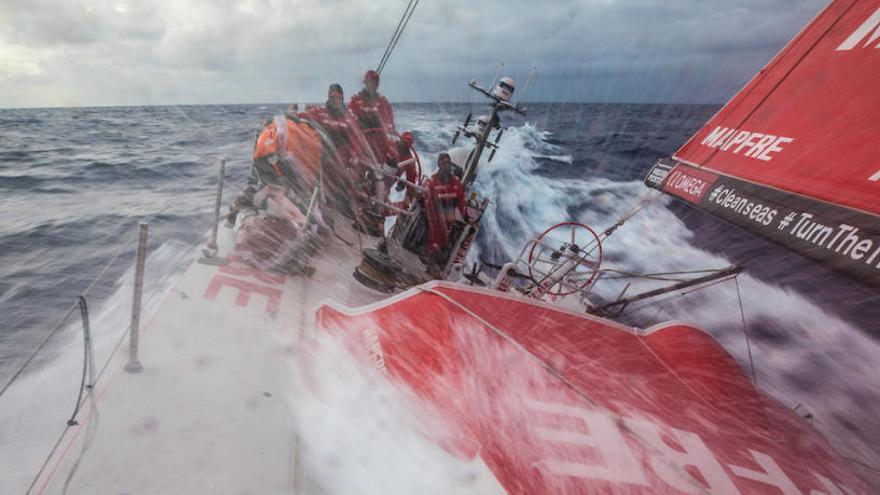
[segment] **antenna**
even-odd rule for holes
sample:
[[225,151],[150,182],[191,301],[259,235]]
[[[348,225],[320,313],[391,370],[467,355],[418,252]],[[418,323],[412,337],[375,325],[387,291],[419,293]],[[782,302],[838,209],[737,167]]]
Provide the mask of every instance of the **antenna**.
[[493,88],[496,84],[498,80],[499,75],[504,66],[504,62],[500,62],[497,68],[491,84],[488,88]]
[[528,77],[521,93],[518,99],[514,105],[518,107],[523,98],[533,76],[536,71],[536,67],[537,66],[533,65],[529,73]]

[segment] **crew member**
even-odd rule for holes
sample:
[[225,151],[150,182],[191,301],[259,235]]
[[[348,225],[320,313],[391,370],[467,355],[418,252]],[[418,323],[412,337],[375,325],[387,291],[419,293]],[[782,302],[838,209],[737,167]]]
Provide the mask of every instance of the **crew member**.
[[[420,168],[421,170],[419,159],[413,148],[414,140],[413,134],[409,131],[401,133],[401,138],[397,143],[396,149],[397,153],[397,166],[398,168],[397,177],[404,177],[407,182],[417,184],[419,180]],[[416,191],[402,181],[398,181],[396,188],[399,192],[407,187],[405,202],[399,206],[406,210],[416,196]]]
[[336,170],[328,179],[336,183],[336,188],[348,193],[351,188],[351,181],[362,178],[364,174],[362,159],[366,142],[355,119],[344,103],[344,93],[340,84],[330,84],[328,91],[328,98],[324,106],[317,106],[299,114],[299,118],[306,119],[320,126],[326,133],[330,140],[333,149],[331,155],[335,160]]
[[464,194],[464,188],[459,180],[453,173],[453,163],[448,153],[441,153],[438,158],[438,171],[426,184],[426,191],[424,201],[428,230],[428,252],[431,263],[428,270],[433,273],[438,273],[439,266],[449,255],[449,246],[451,230],[456,221],[464,221],[468,220],[467,206]]
[[378,92],[380,78],[378,72],[369,69],[364,76],[364,88],[358,93],[352,97],[349,103],[349,109],[356,119],[365,136],[372,154],[371,161],[377,164],[384,164],[387,160],[396,158],[394,141],[397,137],[394,121],[393,111],[390,104],[385,97]]

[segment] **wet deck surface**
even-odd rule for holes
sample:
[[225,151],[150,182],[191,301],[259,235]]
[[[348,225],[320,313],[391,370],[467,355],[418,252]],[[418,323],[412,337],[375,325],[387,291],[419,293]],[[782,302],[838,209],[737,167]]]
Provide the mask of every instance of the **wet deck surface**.
[[[145,322],[139,346],[143,372],[132,374],[121,370],[127,360],[127,352],[119,352],[103,380],[96,388],[98,422],[94,422],[91,408],[83,414],[82,424],[67,436],[47,469],[47,476],[35,486],[42,493],[60,493],[71,470],[79,462],[67,493],[292,493],[296,485],[296,442],[291,410],[290,373],[295,345],[313,323],[314,308],[327,297],[352,306],[372,302],[383,296],[358,286],[349,275],[359,260],[355,231],[337,226],[338,234],[353,244],[349,246],[335,237],[311,260],[317,271],[311,278],[263,274],[236,262],[221,267],[193,262],[151,321]],[[225,228],[220,231],[221,257],[232,250],[232,232]],[[365,245],[373,244],[376,238],[362,237]]]

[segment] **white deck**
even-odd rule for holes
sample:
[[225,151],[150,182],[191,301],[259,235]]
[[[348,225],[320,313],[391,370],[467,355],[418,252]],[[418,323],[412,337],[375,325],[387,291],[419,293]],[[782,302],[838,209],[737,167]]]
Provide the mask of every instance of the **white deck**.
[[[356,233],[342,225],[336,229],[354,244],[353,248],[334,238],[312,261],[318,272],[311,279],[300,277],[267,278],[236,263],[223,267],[192,263],[152,320],[144,323],[140,344],[140,358],[145,371],[134,375],[121,370],[127,360],[126,348],[119,352],[103,380],[96,387],[98,421],[93,440],[84,455],[79,456],[87,431],[89,407],[79,415],[82,426],[70,430],[35,489],[35,493],[60,493],[77,458],[82,459],[67,493],[99,494],[206,493],[294,493],[296,486],[296,444],[289,401],[290,354],[305,328],[310,328],[316,304],[327,296],[349,305],[361,305],[382,296],[359,286],[349,275],[359,260]],[[221,257],[230,251],[233,242],[231,230],[224,228],[220,231]],[[365,245],[376,240],[365,236]],[[270,313],[274,303],[278,313]]]

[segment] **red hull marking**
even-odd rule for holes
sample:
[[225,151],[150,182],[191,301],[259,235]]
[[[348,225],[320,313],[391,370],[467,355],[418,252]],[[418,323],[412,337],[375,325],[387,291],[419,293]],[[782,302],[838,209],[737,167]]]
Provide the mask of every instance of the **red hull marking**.
[[[219,268],[220,272],[244,278],[245,277],[252,277],[266,284],[275,285],[279,285],[283,284],[286,278],[284,275],[272,275],[261,272],[253,268],[247,267],[233,266],[227,265]],[[230,261],[234,261],[234,258],[230,257]]]
[[279,308],[282,292],[280,289],[274,288],[227,276],[218,273],[212,279],[204,293],[203,297],[207,299],[215,299],[223,286],[230,286],[238,289],[235,301],[236,305],[244,307],[248,306],[253,293],[260,294],[266,296],[267,300],[265,308],[266,313],[275,316]]

